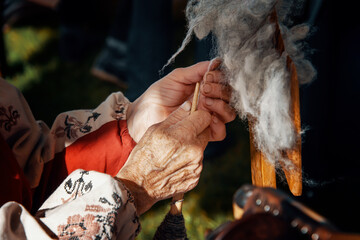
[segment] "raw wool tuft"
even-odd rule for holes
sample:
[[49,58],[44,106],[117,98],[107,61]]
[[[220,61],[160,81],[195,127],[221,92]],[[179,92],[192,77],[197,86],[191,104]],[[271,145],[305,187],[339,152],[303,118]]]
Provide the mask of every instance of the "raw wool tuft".
[[[223,59],[222,69],[227,77],[227,81],[234,89],[231,102],[242,119],[252,119],[255,144],[265,155],[270,162],[277,166],[280,161],[285,166],[290,166],[291,162],[283,157],[282,151],[293,148],[297,136],[290,115],[290,76],[286,66],[286,59],[289,55],[296,67],[300,84],[308,83],[315,77],[316,72],[311,63],[304,58],[303,46],[301,42],[308,34],[310,28],[306,24],[296,25],[289,28],[292,24],[291,19],[292,13],[298,14],[304,0],[296,0],[292,1],[282,0],[190,0],[187,5],[186,14],[188,22],[188,32],[181,47],[171,58],[167,64],[171,63],[190,41],[193,33],[200,39],[206,37],[211,31],[216,39],[217,47],[216,51],[218,56]],[[270,21],[270,16],[274,9],[277,9],[279,25],[286,50],[280,55],[275,48],[273,41],[276,28],[275,24]]]

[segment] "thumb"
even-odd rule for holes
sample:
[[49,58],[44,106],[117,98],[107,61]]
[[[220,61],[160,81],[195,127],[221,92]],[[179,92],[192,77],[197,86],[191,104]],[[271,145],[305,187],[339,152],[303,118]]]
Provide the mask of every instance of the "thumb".
[[162,123],[162,125],[166,128],[170,127],[170,126],[174,125],[178,122],[182,120],[186,117],[189,116],[191,107],[191,102],[189,101],[185,101],[180,107],[169,115]]
[[189,132],[197,134],[195,135],[197,136],[210,126],[211,120],[211,115],[207,111],[199,110],[194,112],[193,112],[187,117],[182,120],[176,124],[179,130],[180,128],[183,132],[186,128]]

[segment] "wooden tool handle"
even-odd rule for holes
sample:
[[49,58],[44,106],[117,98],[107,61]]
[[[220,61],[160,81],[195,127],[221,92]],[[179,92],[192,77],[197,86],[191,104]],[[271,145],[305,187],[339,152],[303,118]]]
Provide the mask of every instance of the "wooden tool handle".
[[172,201],[170,209],[170,214],[175,215],[180,215],[182,211],[182,206],[183,202],[184,194],[177,194],[179,195],[175,195],[172,199]]

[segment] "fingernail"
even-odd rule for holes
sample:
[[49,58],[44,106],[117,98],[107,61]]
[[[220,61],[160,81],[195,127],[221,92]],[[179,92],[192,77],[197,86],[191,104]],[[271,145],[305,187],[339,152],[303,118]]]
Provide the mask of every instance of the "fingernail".
[[212,82],[214,79],[214,78],[213,74],[209,73],[207,73],[206,76],[206,81]]
[[205,92],[206,94],[211,92],[211,88],[212,89],[210,84],[204,84],[203,87],[204,94]]
[[208,106],[212,105],[214,100],[211,98],[206,98],[205,101],[206,105],[210,105]]
[[191,107],[191,105],[189,101],[185,101],[180,107],[181,108],[185,111],[190,111]]
[[221,63],[222,62],[220,57],[217,57],[215,58],[210,61],[210,65],[209,68],[210,70],[214,70],[219,67],[219,66]]

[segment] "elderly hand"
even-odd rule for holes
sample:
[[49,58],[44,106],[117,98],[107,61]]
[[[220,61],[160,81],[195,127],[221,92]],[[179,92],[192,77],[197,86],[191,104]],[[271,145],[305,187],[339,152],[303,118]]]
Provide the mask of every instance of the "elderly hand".
[[176,69],[166,76],[153,84],[146,92],[135,101],[129,105],[127,116],[127,121],[130,134],[137,143],[149,127],[154,124],[162,121],[171,113],[176,109],[186,100],[191,101],[196,83],[204,80],[202,85],[198,108],[209,111],[212,116],[210,141],[217,141],[222,140],[226,137],[225,124],[235,119],[236,115],[234,110],[228,105],[230,97],[231,91],[229,86],[224,84],[222,73],[215,69],[222,63],[216,59],[209,68],[209,61],[199,63],[189,67]]
[[206,111],[200,110],[190,114],[191,103],[187,101],[164,121],[149,128],[130,155],[126,163],[119,172],[116,177],[120,179],[127,186],[134,197],[138,214],[142,214],[158,201],[164,199],[169,198],[175,195],[184,193],[192,189],[197,185],[202,169],[202,164],[203,152],[209,140],[210,134],[209,126],[211,122],[211,115]]

